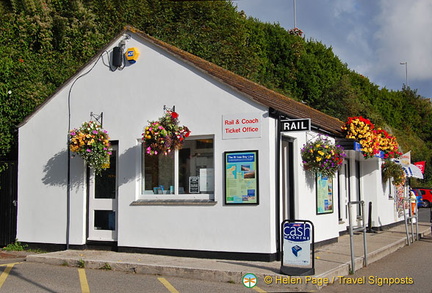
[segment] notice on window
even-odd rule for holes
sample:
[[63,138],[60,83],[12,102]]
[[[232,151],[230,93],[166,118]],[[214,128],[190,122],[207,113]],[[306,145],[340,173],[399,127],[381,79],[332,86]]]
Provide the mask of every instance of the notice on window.
[[199,193],[200,190],[199,183],[200,178],[197,176],[190,176],[189,179],[189,193]]
[[213,192],[214,190],[214,179],[213,181],[214,176],[214,172],[213,168],[201,168],[199,171],[200,177],[199,175],[200,180],[199,184],[200,186],[200,191],[203,192]]
[[243,151],[241,152],[225,152],[225,204],[258,204],[258,151]]

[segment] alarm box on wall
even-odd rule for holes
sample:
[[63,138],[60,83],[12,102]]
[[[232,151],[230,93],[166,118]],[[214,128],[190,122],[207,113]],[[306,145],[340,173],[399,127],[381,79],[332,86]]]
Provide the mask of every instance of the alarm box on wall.
[[134,64],[137,60],[140,54],[140,53],[138,49],[139,48],[133,47],[132,48],[128,48],[125,54],[126,59],[130,64]]

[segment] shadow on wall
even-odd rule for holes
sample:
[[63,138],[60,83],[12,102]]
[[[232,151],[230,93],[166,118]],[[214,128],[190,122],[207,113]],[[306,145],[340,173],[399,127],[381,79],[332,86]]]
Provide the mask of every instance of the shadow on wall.
[[[68,154],[67,150],[63,149],[63,150],[57,153],[50,159],[48,161],[44,167],[43,170],[45,174],[43,178],[42,177],[42,182],[46,185],[66,187],[67,185],[67,158]],[[77,189],[84,184],[84,176],[79,172],[75,172],[71,171],[71,187]],[[76,170],[83,169],[83,160],[76,156],[71,158],[71,170]]]
[[122,172],[118,174],[118,185],[121,186],[135,180],[140,173],[139,171],[141,167],[141,145],[136,145],[130,148],[129,148],[119,156],[118,162],[119,168]]
[[312,190],[315,188],[316,178],[316,174],[312,172],[306,171],[305,170],[306,179],[306,183],[308,188]]
[[[44,175],[42,181],[45,185],[67,187],[67,158],[68,152],[64,149],[53,156],[45,165],[43,169]],[[140,161],[141,156],[140,151],[141,149],[139,144],[128,149],[118,157],[118,164],[122,173],[118,175],[118,185],[120,186],[136,179],[141,164]],[[84,185],[85,175],[83,172],[85,171],[84,162],[77,154],[71,157],[70,165],[71,167],[71,179],[70,184],[72,189],[79,189]]]

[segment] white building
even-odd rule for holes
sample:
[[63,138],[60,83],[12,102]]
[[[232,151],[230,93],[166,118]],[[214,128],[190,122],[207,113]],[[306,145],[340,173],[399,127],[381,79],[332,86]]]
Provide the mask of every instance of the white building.
[[[320,133],[340,138],[340,121],[154,38],[128,27],[97,56],[72,77],[19,126],[18,228],[17,237],[20,242],[39,245],[51,245],[55,248],[84,248],[92,244],[113,244],[120,251],[135,251],[210,257],[275,260],[280,250],[280,226],[284,219],[311,220],[315,225],[315,243],[334,241],[347,227],[347,201],[360,200],[373,203],[372,226],[384,226],[398,221],[394,201],[389,196],[388,186],[381,183],[380,158],[365,160],[358,152],[350,151],[338,176],[333,179],[333,193],[326,213],[318,213],[318,204],[315,176],[303,170],[299,148]],[[78,155],[68,160],[68,131],[91,119],[103,117],[103,128],[107,130],[115,150],[109,171],[102,177],[95,177]],[[172,160],[162,156],[151,159],[145,157],[141,139],[144,127],[164,114],[164,107],[176,109],[181,124],[188,126],[192,133],[180,151],[176,151]],[[280,132],[278,128],[278,115],[288,118],[311,118],[312,130]],[[254,169],[255,179],[230,181],[231,167]],[[140,54],[135,63],[113,57],[113,50],[135,48]],[[225,162],[229,158],[239,159],[232,166]],[[112,66],[113,61],[122,63],[118,68]],[[236,197],[240,191],[244,197]]]

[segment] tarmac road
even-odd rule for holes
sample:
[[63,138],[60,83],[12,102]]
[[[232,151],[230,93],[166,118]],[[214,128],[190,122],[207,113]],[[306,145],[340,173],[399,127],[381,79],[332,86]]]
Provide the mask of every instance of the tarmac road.
[[109,293],[113,292],[132,293],[142,292],[151,293],[199,293],[206,292],[223,293],[227,292],[234,293],[241,293],[254,292],[254,289],[249,289],[241,284],[235,284],[187,279],[176,277],[164,277],[153,275],[147,275],[105,270],[100,270],[61,266],[37,263],[21,262],[19,263],[10,263],[7,268],[5,265],[0,265],[0,292],[17,293],[27,292],[36,293],[61,293]]
[[[235,284],[228,282],[218,283],[212,282],[208,279],[202,280],[187,279],[174,277],[158,278],[164,276],[157,274],[147,276],[120,272],[100,270],[100,265],[98,270],[83,269],[64,266],[65,261],[61,262],[56,266],[30,263],[28,258],[25,262],[25,256],[30,252],[0,252],[0,292],[79,292],[82,272],[86,275],[86,285],[94,292],[167,292],[165,281],[177,289],[169,292],[241,292],[249,291],[268,292],[291,292],[295,291],[310,292],[310,288],[301,290],[295,286],[282,286],[282,290],[268,286],[261,281],[254,289],[249,289],[241,284]],[[432,280],[430,280],[430,263],[432,259],[430,255],[432,244],[432,237],[428,235],[421,240],[415,242],[409,246],[404,246],[395,252],[384,258],[372,263],[366,268],[358,270],[356,274],[345,277],[337,277],[333,279],[334,283],[320,290],[324,292],[432,292]],[[369,242],[380,248],[384,244],[382,235],[387,235],[384,239],[395,238],[400,233],[404,239],[404,233],[397,229],[392,232],[388,231],[369,235]],[[429,229],[430,209],[420,209],[419,216],[423,228]],[[10,264],[9,274],[3,274],[7,267],[3,264]],[[332,256],[335,251],[327,251]],[[191,260],[187,259],[188,268]],[[111,258],[110,263],[116,265]],[[313,293],[319,291],[312,288]],[[90,260],[92,254],[88,251]],[[252,271],[247,266],[246,271]],[[175,259],[181,263],[182,259]],[[58,259],[63,259],[59,254]],[[65,291],[67,287],[70,291]]]

